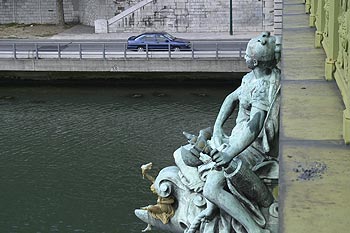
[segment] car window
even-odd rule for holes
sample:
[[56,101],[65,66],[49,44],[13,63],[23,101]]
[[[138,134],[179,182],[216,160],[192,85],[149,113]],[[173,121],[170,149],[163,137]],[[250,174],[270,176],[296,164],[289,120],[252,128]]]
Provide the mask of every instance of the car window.
[[137,37],[135,40],[139,41],[143,41],[144,39],[144,35],[140,35],[142,36]]
[[167,37],[171,40],[174,40],[175,38],[175,37],[167,33],[166,33],[163,35]]
[[164,42],[168,41],[168,39],[162,35],[156,35],[156,40],[159,42]]
[[154,41],[154,35],[143,35],[139,37],[135,40],[142,41],[146,41],[144,42],[150,41]]

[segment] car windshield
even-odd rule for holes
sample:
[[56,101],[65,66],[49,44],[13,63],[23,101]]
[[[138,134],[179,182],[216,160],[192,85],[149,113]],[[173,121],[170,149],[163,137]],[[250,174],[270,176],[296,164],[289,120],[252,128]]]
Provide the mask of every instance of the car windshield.
[[169,38],[169,39],[173,40],[177,37],[175,37],[168,33],[166,33],[163,35]]
[[135,40],[140,41],[153,41],[154,39],[154,35],[150,34],[145,34],[143,35],[142,35],[136,38]]

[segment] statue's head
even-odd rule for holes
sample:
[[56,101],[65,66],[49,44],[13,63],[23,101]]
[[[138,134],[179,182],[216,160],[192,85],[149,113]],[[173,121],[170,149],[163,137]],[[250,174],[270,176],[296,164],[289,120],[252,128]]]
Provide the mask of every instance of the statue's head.
[[280,39],[275,37],[276,36],[271,36],[269,32],[265,32],[260,35],[250,40],[247,46],[246,53],[245,57],[248,68],[253,69],[260,64],[264,64],[271,68],[275,66],[279,62],[281,49]]

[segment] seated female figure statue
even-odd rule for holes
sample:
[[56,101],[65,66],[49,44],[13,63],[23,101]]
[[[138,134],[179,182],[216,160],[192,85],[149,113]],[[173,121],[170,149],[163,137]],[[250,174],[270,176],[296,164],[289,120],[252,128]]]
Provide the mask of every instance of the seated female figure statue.
[[[221,209],[238,221],[248,233],[269,232],[264,226],[264,220],[257,220],[242,203],[242,196],[258,207],[267,207],[274,201],[271,194],[263,183],[251,169],[272,157],[272,148],[278,129],[278,104],[274,104],[278,98],[280,82],[280,71],[276,66],[280,57],[280,46],[276,41],[275,37],[266,32],[250,41],[247,47],[245,59],[247,65],[252,71],[244,76],[240,87],[226,97],[216,119],[210,144],[212,148],[222,148],[211,154],[216,168],[209,172],[203,188],[203,194],[209,202],[204,216],[209,220],[217,208]],[[237,105],[239,107],[235,125],[230,136],[226,136],[222,127]],[[227,190],[226,185],[232,188]]]

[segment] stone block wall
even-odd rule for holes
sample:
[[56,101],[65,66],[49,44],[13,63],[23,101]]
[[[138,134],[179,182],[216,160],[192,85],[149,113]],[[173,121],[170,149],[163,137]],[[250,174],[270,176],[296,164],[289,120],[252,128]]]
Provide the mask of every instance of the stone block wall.
[[0,23],[4,24],[8,23],[12,23],[14,20],[14,11],[13,0],[0,0]]
[[67,22],[71,22],[76,23],[80,22],[80,13],[79,0],[64,0],[64,11],[65,21]]
[[250,1],[247,0],[243,1],[233,1],[233,13],[234,31],[257,31],[262,29],[263,27],[263,6],[262,1]]
[[[85,25],[95,26],[94,25],[94,21],[98,19],[106,19],[106,20],[114,16],[115,14],[116,8],[116,4],[112,1],[114,0],[79,0],[80,16],[80,22]],[[127,2],[124,0],[120,1],[115,1],[118,2]]]
[[[56,0],[0,0],[0,24],[13,23],[30,24],[34,23],[43,24],[54,24],[57,22],[56,7]],[[79,0],[64,0],[65,22],[79,22]]]
[[[124,32],[139,32],[155,30],[162,30],[172,32],[228,32],[230,23],[229,0],[154,0],[153,2],[145,6],[126,17],[121,21],[110,26],[108,31],[113,32],[123,31]],[[20,23],[29,24],[33,23],[48,24],[55,24],[57,19],[56,10],[56,0],[0,0],[0,24],[9,23]],[[86,25],[94,26],[94,21],[98,19],[109,19],[132,6],[142,0],[64,0],[64,9],[66,22],[79,22]],[[233,4],[233,30],[237,32],[242,31],[253,31],[272,30],[274,18],[274,0],[232,0]]]
[[[109,32],[127,31],[134,32],[139,32],[155,30],[163,30],[171,32],[228,32],[230,23],[230,0],[218,0],[214,1],[202,0],[156,0],[151,4],[147,5],[136,11],[117,23],[110,25]],[[274,12],[274,0],[233,0],[232,10],[233,18],[233,30],[237,32],[242,31],[254,31],[273,30]],[[116,15],[141,0],[121,0],[116,2]]]

